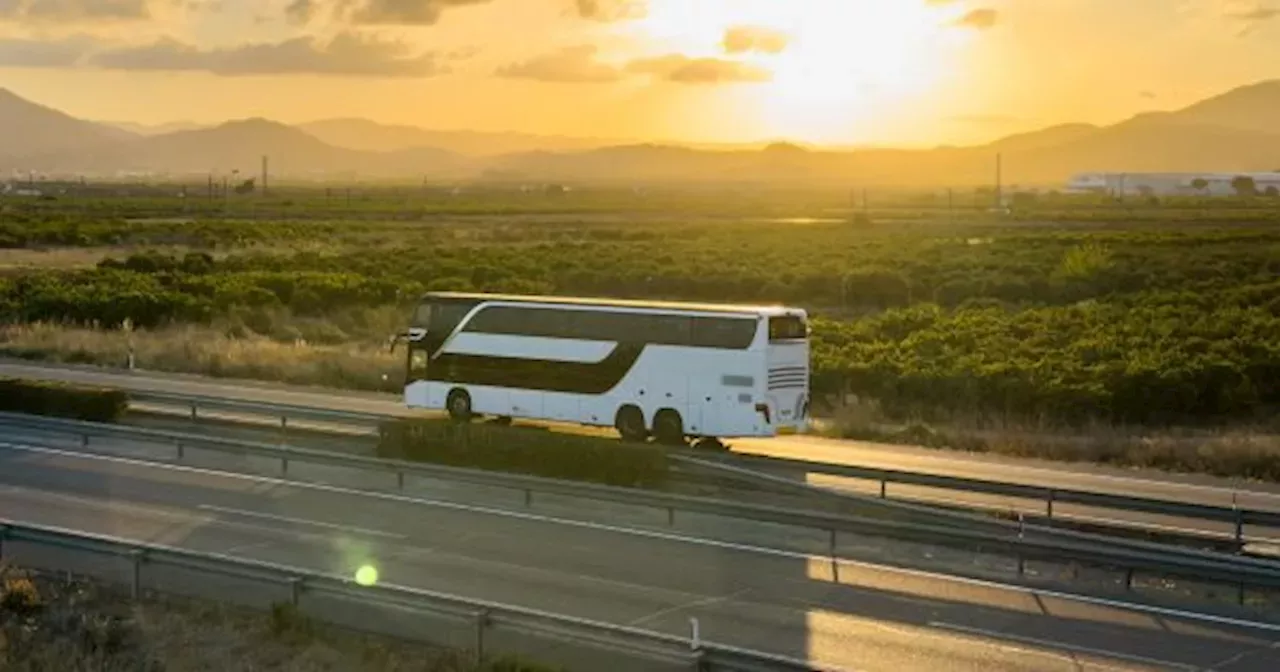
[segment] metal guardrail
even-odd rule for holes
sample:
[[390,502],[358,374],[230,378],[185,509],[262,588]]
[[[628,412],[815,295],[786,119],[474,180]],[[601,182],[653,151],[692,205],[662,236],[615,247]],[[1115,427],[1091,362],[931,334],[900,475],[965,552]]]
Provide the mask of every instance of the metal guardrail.
[[0,412],[0,424],[75,435],[88,447],[93,436],[150,441],[172,445],[179,460],[187,447],[278,459],[286,477],[291,461],[394,474],[397,489],[404,490],[406,475],[473,483],[524,492],[525,506],[532,506],[536,492],[655,508],[666,512],[668,524],[674,526],[679,511],[818,530],[827,534],[829,542],[827,556],[838,576],[840,559],[837,553],[837,534],[870,535],[928,544],[979,549],[1016,558],[1020,575],[1027,560],[1070,561],[1124,569],[1126,587],[1131,589],[1135,572],[1190,577],[1239,586],[1242,601],[1244,586],[1280,588],[1280,563],[1135,541],[950,514],[959,524],[926,525],[734,502],[683,495],[401,461],[376,459],[337,453],[165,431]]
[[267,402],[241,400],[218,397],[147,391],[131,391],[127,393],[131,402],[153,403],[189,408],[191,419],[198,419],[200,410],[235,412],[274,417],[278,417],[282,427],[287,427],[289,417],[293,418],[336,423],[352,423],[375,426],[384,421],[395,419],[399,416]]
[[[826,463],[736,453],[725,460],[733,467],[756,467],[773,471],[811,473],[878,482],[880,499],[891,499],[889,483],[1044,501],[1044,517],[1054,519],[1056,504],[1074,504],[1123,511],[1181,517],[1232,524],[1235,543],[1244,543],[1244,526],[1252,525],[1280,528],[1280,511],[1267,511],[1112,494],[1078,489],[1060,488],[895,470]],[[287,417],[336,422],[353,422],[372,425],[401,417],[312,407],[167,393],[130,392],[131,399],[190,407],[192,418],[197,418],[199,408],[275,416],[280,418],[282,427],[287,426]],[[715,456],[703,455],[702,459],[716,460]]]
[[890,499],[888,484],[920,486],[1041,501],[1045,503],[1044,518],[1054,520],[1055,504],[1075,504],[1115,510],[1189,518],[1207,521],[1234,524],[1233,541],[1244,542],[1244,525],[1254,525],[1280,528],[1280,511],[1268,511],[1129,496],[1074,489],[1032,485],[851,465],[820,463],[784,458],[734,454],[731,465],[737,467],[761,467],[774,472],[783,471],[810,473],[879,482],[879,499]]
[[177,568],[279,586],[287,602],[307,614],[312,598],[329,597],[382,606],[400,613],[405,605],[447,618],[462,620],[475,630],[472,654],[480,660],[488,653],[486,633],[501,627],[533,636],[564,640],[587,649],[607,651],[661,665],[660,669],[684,669],[701,672],[797,672],[818,669],[802,660],[713,643],[701,638],[695,621],[692,636],[688,638],[504,604],[482,601],[426,590],[390,585],[361,586],[352,579],[292,567],[112,537],[0,519],[0,558],[5,558],[5,545],[14,542],[128,559],[131,568],[129,583],[132,599],[139,599],[148,585],[149,568]]

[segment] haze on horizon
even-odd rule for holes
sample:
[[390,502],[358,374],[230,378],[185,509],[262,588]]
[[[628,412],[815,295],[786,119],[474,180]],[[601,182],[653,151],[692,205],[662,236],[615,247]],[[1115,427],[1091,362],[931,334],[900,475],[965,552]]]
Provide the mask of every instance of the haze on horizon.
[[206,123],[257,116],[293,123],[346,116],[432,128],[696,142],[746,142],[777,138],[815,143],[917,146],[981,143],[1003,135],[1066,122],[1110,123],[1147,110],[1176,108],[1237,85],[1275,76],[1280,57],[1280,1],[1262,0],[662,0],[5,0],[0,3],[0,84],[83,118],[156,124],[185,120]]

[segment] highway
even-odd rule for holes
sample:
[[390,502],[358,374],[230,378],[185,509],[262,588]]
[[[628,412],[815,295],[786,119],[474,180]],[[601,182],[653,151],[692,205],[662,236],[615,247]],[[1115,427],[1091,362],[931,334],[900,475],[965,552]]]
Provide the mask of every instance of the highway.
[[[0,452],[0,514],[5,518],[345,574],[368,562],[378,566],[382,581],[684,635],[691,615],[699,618],[704,638],[731,645],[809,659],[825,667],[865,671],[936,670],[1217,670],[1221,672],[1271,671],[1280,665],[1280,634],[1177,617],[1155,616],[1064,597],[864,564],[843,565],[836,584],[827,563],[561,524],[549,519],[503,515],[474,507],[429,505],[288,484],[265,478],[36,451]],[[4,551],[21,562],[22,550],[13,542]]]
[[[1280,510],[1280,485],[1240,481],[1204,475],[1173,474],[1154,470],[1130,470],[1091,464],[1063,463],[944,451],[921,448],[800,436],[760,440],[735,440],[732,446],[735,452],[837,464],[844,464],[1145,497],[1265,510]],[[0,376],[66,381],[132,390],[195,395],[391,415],[412,416],[395,395],[336,391],[257,382],[210,379],[195,376],[119,371],[86,367],[49,366],[0,359]],[[1054,510],[1056,515],[1135,523],[1191,531],[1226,534],[1231,531],[1228,525],[1123,512],[1090,510],[1082,507],[1062,506]],[[987,495],[895,486],[895,496],[1028,512],[1042,511],[1043,503]],[[818,486],[869,492],[877,485],[811,473],[807,482]]]

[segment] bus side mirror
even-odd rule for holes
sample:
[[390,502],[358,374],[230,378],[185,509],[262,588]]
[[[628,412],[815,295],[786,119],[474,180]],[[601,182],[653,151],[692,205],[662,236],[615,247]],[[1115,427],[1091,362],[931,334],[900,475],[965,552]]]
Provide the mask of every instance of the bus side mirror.
[[408,339],[408,334],[396,334],[389,338],[389,353],[394,354],[399,343]]

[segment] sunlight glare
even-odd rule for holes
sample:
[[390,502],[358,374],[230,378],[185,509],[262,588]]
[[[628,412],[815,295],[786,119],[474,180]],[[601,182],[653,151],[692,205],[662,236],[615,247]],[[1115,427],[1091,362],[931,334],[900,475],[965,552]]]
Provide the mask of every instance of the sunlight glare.
[[[698,56],[740,59],[773,71],[772,83],[751,88],[747,98],[761,125],[775,133],[818,143],[849,139],[861,124],[877,121],[880,103],[930,91],[947,73],[947,48],[964,39],[963,31],[945,30],[946,12],[922,0],[729,0],[654,0],[641,28],[657,47]],[[726,56],[721,45],[726,29],[736,26],[759,26],[784,33],[790,39],[787,48],[779,54],[753,53]]]

